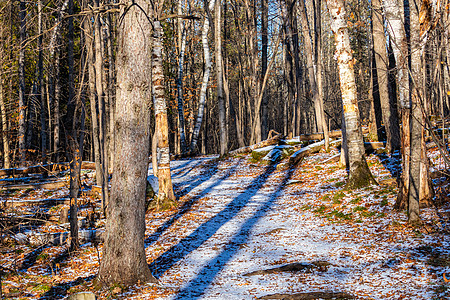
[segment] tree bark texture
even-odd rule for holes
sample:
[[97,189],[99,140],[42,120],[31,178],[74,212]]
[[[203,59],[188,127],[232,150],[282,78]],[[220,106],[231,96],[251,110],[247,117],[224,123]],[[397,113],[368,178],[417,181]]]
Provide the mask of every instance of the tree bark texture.
[[162,56],[163,47],[162,44],[162,38],[163,34],[160,22],[157,19],[154,23],[155,32],[154,30],[152,61],[152,73],[154,105],[155,109],[156,128],[158,129],[158,149],[160,157],[158,168],[158,174],[159,188],[158,201],[163,203],[163,207],[167,201],[175,201],[170,170],[170,157],[168,124],[168,120],[164,88],[164,78]]
[[400,179],[399,192],[397,203],[407,202],[409,186],[410,138],[410,109],[411,111],[409,92],[410,94],[408,63],[408,46],[405,28],[404,26],[403,1],[399,0],[383,0],[383,5],[385,10],[385,14],[387,26],[387,30],[391,39],[391,43],[396,65],[397,73],[397,77],[398,101],[402,124],[401,129],[401,141],[402,163],[402,174]]
[[350,189],[362,187],[371,184],[376,183],[368,167],[365,157],[364,143],[359,118],[359,113],[353,65],[354,61],[350,44],[347,25],[345,6],[343,0],[328,0],[327,3],[331,18],[331,28],[334,34],[336,50],[336,56],[338,64],[343,107],[343,112],[345,120],[347,142],[349,162],[349,176],[347,186]]
[[[204,21],[202,32],[202,41],[204,57],[204,70],[202,83],[200,93],[200,97],[198,106],[198,110],[195,124],[191,139],[190,151],[195,152],[197,147],[198,139],[202,123],[206,101],[208,83],[211,70],[211,62],[210,51],[208,43],[208,32],[210,27],[210,23],[209,12]],[[208,6],[206,6],[207,1],[205,0],[205,11],[212,11],[214,7],[215,2],[214,0],[210,0]]]
[[380,99],[382,113],[382,117],[385,128],[386,136],[386,147],[391,154],[396,150],[400,149],[400,129],[398,123],[399,122],[397,112],[391,104],[390,101],[388,89],[388,69],[389,65],[386,46],[386,40],[382,7],[380,0],[372,0],[372,21],[373,51],[375,60],[375,64],[374,68],[377,76],[373,78],[374,80],[373,88],[378,91]]
[[19,13],[20,21],[20,45],[18,61],[19,83],[19,117],[18,124],[19,122],[18,137],[19,157],[20,161],[20,165],[24,165],[26,158],[26,146],[25,142],[26,126],[26,117],[25,82],[25,60],[26,38],[26,5],[25,1],[20,1],[20,9]]
[[[106,111],[104,87],[104,74],[103,53],[100,15],[98,14],[95,19],[94,26],[95,59],[95,66],[96,80],[95,78],[98,104],[98,117],[99,139],[99,146],[101,166],[101,174],[102,200],[107,208],[109,200],[108,189],[109,182],[108,153],[107,140]],[[95,0],[95,6],[98,7],[100,6],[99,0]]]
[[130,7],[132,3],[138,4],[145,12],[149,12],[149,2],[142,0],[129,0],[121,10],[124,17],[118,29],[117,77],[115,134],[116,144],[116,151],[114,159],[114,175],[112,182],[111,198],[108,208],[105,243],[97,282],[104,285],[119,284],[131,285],[140,282],[156,282],[147,265],[144,244],[145,220],[145,197],[149,147],[150,129],[151,83],[151,48],[149,44],[151,37],[151,25],[143,11],[135,5]]
[[[179,55],[178,68],[177,89],[178,95],[177,102],[178,116],[179,122],[178,127],[180,138],[181,152],[184,153],[188,151],[187,146],[185,128],[184,106],[183,95],[183,80],[184,72],[183,74],[185,52],[186,46],[186,29],[184,24],[184,20],[178,17],[178,39]],[[182,15],[183,9],[182,11],[183,1],[179,0],[178,5],[178,15]]]
[[220,155],[226,154],[228,150],[228,136],[226,122],[226,111],[225,102],[223,94],[223,86],[224,88],[223,79],[223,62],[222,53],[221,14],[221,0],[216,0],[215,7],[215,27],[214,25],[215,33],[215,53],[217,89],[217,100],[219,111],[219,125],[220,147]]

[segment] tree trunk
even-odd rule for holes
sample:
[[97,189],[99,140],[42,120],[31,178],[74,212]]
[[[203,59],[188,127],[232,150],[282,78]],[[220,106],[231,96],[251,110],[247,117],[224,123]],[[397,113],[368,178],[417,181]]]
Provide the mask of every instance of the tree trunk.
[[383,0],[383,5],[385,9],[388,32],[392,41],[392,47],[397,69],[397,78],[398,100],[402,123],[401,130],[402,173],[400,180],[399,191],[396,207],[399,207],[399,203],[407,203],[409,186],[409,168],[410,140],[410,108],[411,110],[409,95],[410,88],[409,87],[408,64],[407,58],[408,56],[408,45],[404,25],[403,2],[399,0]]
[[[107,134],[106,117],[106,112],[104,88],[103,83],[104,83],[103,54],[100,21],[100,15],[98,14],[95,19],[94,26],[95,57],[96,87],[98,104],[99,138],[99,144],[101,167],[102,181],[101,179],[102,195],[102,201],[107,208],[109,202],[108,191],[108,179],[109,175],[108,160]],[[96,7],[100,7],[99,0],[95,0]]]
[[156,127],[158,130],[158,146],[160,154],[160,159],[158,169],[159,192],[158,197],[159,204],[164,207],[175,200],[172,183],[170,169],[170,156],[168,126],[168,120],[165,96],[164,93],[164,78],[162,56],[163,47],[162,44],[162,40],[163,34],[160,22],[157,19],[154,23],[154,28],[155,28],[153,41],[152,68],[153,94],[154,98],[155,116]]
[[359,118],[359,113],[353,65],[354,63],[349,39],[344,1],[342,0],[328,0],[327,3],[331,18],[331,28],[334,34],[336,49],[336,55],[338,66],[345,122],[349,162],[349,178],[346,186],[351,189],[358,188],[371,184],[376,183],[368,167],[365,157],[364,143]]
[[109,140],[108,157],[109,157],[108,166],[111,174],[113,173],[114,149],[115,149],[114,138],[114,117],[115,111],[114,107],[115,101],[115,70],[114,66],[115,62],[114,57],[114,43],[115,39],[112,22],[111,13],[108,13],[107,31],[107,40],[108,66],[108,82],[107,84],[109,109],[109,119],[105,121],[108,123],[108,136]]
[[47,158],[47,127],[46,129],[47,121],[47,107],[45,95],[45,87],[43,79],[43,50],[42,46],[43,42],[43,25],[42,12],[43,8],[42,4],[42,0],[38,0],[38,31],[39,35],[38,40],[38,91],[41,105],[40,110],[41,136],[41,148],[42,162],[46,164]]
[[326,118],[325,118],[323,93],[322,72],[323,67],[322,62],[322,32],[321,19],[322,9],[321,11],[322,4],[322,0],[316,0],[315,21],[315,29],[316,45],[315,49],[316,53],[316,62],[317,66],[316,71],[316,76],[317,90],[320,107],[321,119],[322,128],[324,133],[325,146],[325,150],[329,152],[329,130]]
[[[268,0],[261,0],[261,48],[262,46],[261,53],[261,85],[267,70],[268,60]],[[263,92],[261,111],[261,139],[263,140],[267,139],[268,131],[269,133],[268,122],[268,96],[266,91]]]
[[[207,89],[211,68],[211,63],[210,52],[208,44],[208,34],[210,22],[209,13],[205,18],[202,31],[202,41],[204,56],[204,70],[202,83],[200,93],[200,97],[198,107],[198,111],[196,121],[192,135],[190,147],[190,152],[195,152],[197,147],[198,139],[202,123],[204,112],[205,105],[206,101]],[[206,6],[207,0],[205,0],[205,11],[209,11],[209,12],[213,10],[215,1],[211,0]]]
[[[69,18],[68,19],[68,73],[68,95],[67,112],[65,120],[66,135],[66,139],[68,142],[67,156],[70,163],[70,185],[69,189],[70,205],[70,250],[76,250],[79,246],[78,231],[77,208],[77,199],[81,184],[80,185],[80,180],[82,156],[82,151],[80,151],[80,145],[78,141],[77,132],[78,129],[76,125],[77,118],[76,113],[78,98],[75,97],[74,88],[74,37],[73,33],[74,29],[73,22],[73,0],[69,0],[68,9]],[[83,84],[81,81],[81,87]]]
[[53,134],[54,146],[54,150],[53,150],[56,162],[60,161],[59,153],[60,143],[60,108],[61,92],[60,71],[60,59],[61,54],[59,50],[56,53],[54,68],[55,68],[55,75],[53,79],[54,83],[54,102],[53,100],[54,108],[54,130]]
[[427,39],[427,32],[429,28],[431,20],[431,5],[429,1],[424,0],[420,8],[420,14],[421,18],[419,22],[419,11],[414,2],[410,1],[409,9],[410,11],[410,22],[411,34],[410,38],[411,44],[411,72],[412,78],[411,103],[410,132],[411,136],[410,161],[410,172],[408,206],[408,214],[409,224],[420,224],[420,202],[423,191],[423,185],[428,185],[429,180],[425,169],[422,173],[422,161],[426,163],[426,147],[424,150],[423,136],[424,112],[426,112],[426,104],[424,96],[423,83],[424,78],[423,75],[425,67],[422,60]]
[[[96,77],[94,66],[95,62],[94,55],[93,41],[92,36],[93,31],[87,31],[91,33],[86,35],[87,52],[89,79],[90,108],[91,112],[91,118],[92,136],[93,144],[94,158],[96,169],[96,184],[101,186],[103,181],[101,160],[100,151],[99,138],[98,117],[98,113],[96,95],[96,88],[95,75]],[[104,213],[106,207],[102,197],[102,206]],[[91,28],[90,26],[84,30]]]
[[222,54],[221,17],[221,0],[216,0],[215,7],[215,27],[214,25],[215,33],[215,53],[217,89],[217,97],[219,113],[219,124],[220,146],[220,155],[226,154],[228,150],[228,134],[226,128],[226,110],[225,103],[223,95],[223,63]]
[[[3,73],[0,69],[0,107],[2,130],[3,155],[3,168],[11,168],[10,153],[8,133],[8,129],[7,114],[4,95],[3,90]],[[4,63],[4,52],[3,48],[0,48],[0,63]],[[3,28],[0,28],[0,38],[3,39]]]
[[[149,2],[142,0],[129,0],[126,7],[122,7],[121,13],[124,17],[118,29],[118,38],[116,108],[115,132],[116,146],[114,165],[115,176],[113,177],[111,194],[106,225],[106,234],[103,255],[97,279],[98,283],[102,285],[123,284],[128,285],[149,282],[156,282],[149,269],[146,260],[144,241],[145,223],[145,201],[146,181],[148,165],[150,118],[149,110],[151,106],[150,82],[151,74],[151,49],[148,43],[151,38],[151,26],[144,11],[149,12]],[[133,3],[139,4],[140,8],[134,4],[126,14],[125,10]]]
[[373,78],[373,89],[378,92],[381,106],[383,123],[384,123],[386,135],[386,147],[391,154],[396,150],[400,149],[400,129],[398,123],[398,117],[397,112],[391,104],[388,89],[388,73],[389,63],[387,54],[385,33],[381,2],[380,0],[372,0],[372,21],[373,51],[375,62],[375,66],[372,68],[377,75]]
[[[178,118],[179,124],[178,126],[180,138],[181,152],[186,153],[188,149],[187,148],[185,129],[184,107],[183,94],[183,69],[186,44],[186,35],[187,35],[183,20],[180,18],[178,18],[178,44],[179,50],[178,73],[177,85],[178,97],[177,101],[178,107]],[[178,5],[178,15],[182,15],[183,11],[182,8],[183,4],[183,0],[179,0]]]
[[324,131],[323,125],[324,123],[323,109],[323,105],[320,100],[316,80],[316,63],[314,54],[313,49],[313,45],[312,38],[310,34],[310,28],[309,23],[307,18],[307,14],[305,4],[303,0],[299,0],[299,10],[301,14],[301,20],[304,39],[304,43],[306,52],[306,59],[309,78],[310,89],[312,96],[314,105],[316,120],[316,127],[318,132]]
[[25,80],[25,60],[26,38],[26,5],[25,1],[20,1],[20,9],[19,13],[20,21],[20,45],[18,61],[19,83],[19,114],[18,121],[19,125],[18,134],[18,140],[19,153],[20,165],[24,165],[26,158],[26,146],[25,142],[26,126],[26,121]]

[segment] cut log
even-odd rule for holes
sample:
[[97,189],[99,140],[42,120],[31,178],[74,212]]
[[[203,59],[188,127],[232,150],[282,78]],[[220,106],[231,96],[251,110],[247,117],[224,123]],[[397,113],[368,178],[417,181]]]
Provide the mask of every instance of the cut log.
[[[66,162],[64,163],[51,164],[32,166],[24,168],[20,168],[0,169],[0,176],[4,176],[25,175],[35,173],[45,173],[60,172],[66,170],[70,168],[70,164]],[[95,163],[91,162],[83,161],[82,164],[82,169],[95,170]]]
[[256,149],[264,147],[278,144],[282,138],[282,134],[279,134],[269,139],[262,141],[259,143],[253,145],[240,148],[236,149],[228,153],[231,155],[235,155],[240,154],[249,153]]

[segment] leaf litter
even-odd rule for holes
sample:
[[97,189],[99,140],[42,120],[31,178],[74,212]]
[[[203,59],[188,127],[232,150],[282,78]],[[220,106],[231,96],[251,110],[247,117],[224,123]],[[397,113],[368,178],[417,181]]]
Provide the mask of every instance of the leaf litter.
[[[98,298],[137,299],[279,299],[284,298],[346,295],[355,299],[444,299],[450,297],[450,289],[442,277],[445,272],[450,273],[450,251],[447,227],[449,210],[448,204],[438,208],[422,209],[423,226],[415,228],[408,225],[406,213],[393,210],[398,189],[391,174],[397,172],[393,159],[381,160],[373,154],[367,158],[370,168],[380,185],[352,191],[345,190],[346,171],[333,162],[320,164],[337,153],[333,152],[310,155],[295,170],[284,166],[252,164],[246,156],[218,160],[214,155],[171,162],[175,192],[180,195],[178,208],[161,212],[151,211],[146,214],[146,254],[150,268],[159,281],[158,285],[142,284],[129,287],[95,290],[92,280],[97,273],[102,253],[102,245],[84,244],[76,254],[68,256],[66,246],[43,245],[40,249],[21,244],[2,252],[0,263],[4,268],[20,271],[6,273],[2,278],[3,293],[9,298],[38,299],[60,299],[79,291],[94,291]],[[26,214],[36,211],[36,207],[22,206],[10,211],[11,215]],[[29,230],[62,231],[61,226],[45,224]],[[31,201],[49,195],[44,189],[27,195]],[[63,189],[53,191],[52,197],[62,197],[68,191]],[[20,192],[12,196],[2,195],[2,199],[12,198],[24,200]],[[57,214],[57,209],[47,208],[45,212]],[[98,203],[98,199],[90,199],[86,196],[85,201]],[[435,169],[442,167],[440,161],[436,161]]]

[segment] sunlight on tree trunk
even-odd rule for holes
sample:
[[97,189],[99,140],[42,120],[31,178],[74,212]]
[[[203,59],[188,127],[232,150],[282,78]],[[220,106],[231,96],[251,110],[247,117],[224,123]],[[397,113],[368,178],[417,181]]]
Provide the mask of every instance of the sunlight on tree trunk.
[[336,54],[339,70],[339,74],[346,130],[349,162],[349,175],[347,187],[351,189],[357,188],[376,183],[368,167],[365,157],[365,152],[363,139],[359,117],[359,111],[357,101],[356,87],[353,67],[354,62],[348,34],[345,7],[343,0],[328,0],[327,3],[331,18],[331,28],[334,34],[336,49]]

